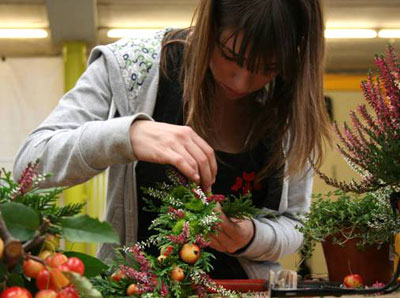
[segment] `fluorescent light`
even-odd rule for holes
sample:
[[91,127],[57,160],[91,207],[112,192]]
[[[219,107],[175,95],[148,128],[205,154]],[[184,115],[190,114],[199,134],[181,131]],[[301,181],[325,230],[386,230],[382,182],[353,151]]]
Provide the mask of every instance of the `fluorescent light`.
[[378,36],[381,38],[400,38],[400,29],[382,29],[378,32]]
[[111,29],[107,32],[107,36],[110,38],[116,38],[133,37],[137,38],[146,37],[150,35],[148,34],[154,33],[160,30],[159,28],[155,29]]
[[349,39],[356,38],[376,38],[377,34],[376,30],[370,29],[326,29],[325,32],[325,38],[351,38]]
[[48,36],[48,32],[44,29],[12,29],[0,28],[0,38],[7,38],[11,39],[16,38],[45,38]]

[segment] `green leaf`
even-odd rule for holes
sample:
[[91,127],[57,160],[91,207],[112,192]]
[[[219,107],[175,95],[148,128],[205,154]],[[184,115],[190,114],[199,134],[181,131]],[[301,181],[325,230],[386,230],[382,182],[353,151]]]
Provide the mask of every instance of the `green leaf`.
[[98,275],[102,272],[108,268],[108,266],[98,259],[89,255],[77,252],[69,251],[65,251],[67,252],[62,252],[68,257],[77,257],[84,263],[85,269],[84,277],[90,278]]
[[74,285],[78,291],[80,297],[91,298],[101,298],[103,297],[99,291],[93,287],[93,286],[87,278],[76,273],[70,272],[65,272],[64,274],[69,278]]
[[119,243],[119,238],[118,236],[110,224],[106,222],[100,222],[99,220],[92,218],[87,215],[77,215],[77,216],[61,219],[61,233],[64,238],[69,241],[74,242],[83,242],[106,243]]
[[11,202],[0,205],[1,213],[8,229],[11,234],[16,238],[22,241],[26,241],[34,237],[35,232],[39,226],[40,222],[39,215],[33,209],[22,204],[13,202]]
[[9,274],[7,280],[7,285],[11,287],[12,286],[24,286],[24,281],[21,275],[22,274],[15,273],[11,273],[13,274]]

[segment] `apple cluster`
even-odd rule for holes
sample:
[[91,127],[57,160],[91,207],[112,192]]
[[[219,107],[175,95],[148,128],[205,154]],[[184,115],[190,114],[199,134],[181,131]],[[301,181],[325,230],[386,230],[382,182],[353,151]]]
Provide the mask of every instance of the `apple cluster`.
[[[49,251],[42,251],[44,252],[37,257],[28,256],[23,262],[23,266],[22,267],[24,275],[28,278],[34,279],[38,291],[35,295],[35,298],[79,298],[79,294],[64,272],[74,272],[83,275],[85,270],[83,262],[77,257],[68,257],[60,252],[52,253]],[[20,287],[9,287],[1,293],[0,298],[29,298],[33,296],[27,289]]]
[[[179,252],[180,259],[184,262],[191,265],[195,263],[199,259],[201,255],[201,251],[198,245],[193,243],[185,243],[182,247]],[[180,282],[185,278],[185,274],[181,267],[175,265],[172,269],[170,275],[171,279]],[[158,258],[159,263],[162,263],[170,255],[173,250],[173,246],[168,246],[165,250],[161,252],[161,254]]]
[[[201,251],[198,245],[193,243],[185,243],[179,250],[179,256],[181,260],[187,264],[191,265],[195,264],[197,260],[201,257]],[[185,278],[185,271],[177,264],[172,266],[171,270],[169,275],[171,279],[177,282],[182,282]],[[157,259],[160,265],[162,265],[168,257],[172,254],[174,250],[174,246],[167,246],[166,248],[162,249],[160,255]],[[126,295],[129,296],[138,295],[142,294],[142,292],[139,285],[135,283],[130,283],[126,289]],[[117,270],[111,275],[111,279],[117,282],[120,282],[120,280],[126,278],[126,276],[123,271]],[[157,286],[157,281],[155,278],[152,282],[154,286]]]

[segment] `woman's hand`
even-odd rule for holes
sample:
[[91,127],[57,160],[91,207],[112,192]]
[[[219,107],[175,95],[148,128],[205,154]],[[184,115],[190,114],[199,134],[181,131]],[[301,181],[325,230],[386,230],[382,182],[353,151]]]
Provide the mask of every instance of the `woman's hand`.
[[131,146],[138,160],[160,164],[169,164],[176,167],[180,172],[190,180],[200,185],[205,192],[209,192],[217,174],[217,164],[214,151],[193,129],[187,126],[174,125],[146,120],[135,120],[131,126],[130,133]]
[[218,211],[222,220],[220,227],[221,227],[217,234],[218,235],[211,235],[210,247],[218,251],[228,253],[233,253],[240,249],[244,247],[250,242],[253,237],[254,233],[254,228],[253,224],[250,219],[242,220],[231,219],[226,216],[221,207],[219,203],[214,211]]

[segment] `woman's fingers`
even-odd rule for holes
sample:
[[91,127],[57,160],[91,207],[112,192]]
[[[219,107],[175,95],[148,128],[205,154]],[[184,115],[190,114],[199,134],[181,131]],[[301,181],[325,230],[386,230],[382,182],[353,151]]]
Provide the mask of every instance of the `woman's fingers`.
[[222,242],[219,238],[214,235],[211,235],[210,238],[211,240],[209,246],[210,247],[215,250],[222,252],[227,252],[226,248],[226,244]]
[[210,246],[215,249],[222,252],[233,253],[240,249],[249,243],[255,232],[254,227],[250,219],[242,220],[230,219],[225,215],[220,204],[217,204],[214,211],[219,212],[219,216],[222,221],[219,224],[220,229],[216,235],[211,235],[210,237],[212,241],[211,242]]
[[195,134],[193,139],[196,144],[201,148],[206,156],[207,156],[209,164],[210,164],[212,174],[216,177],[218,169],[217,164],[217,160],[215,156],[215,152],[213,148],[197,134]]
[[190,141],[185,148],[190,155],[195,159],[198,166],[199,172],[199,174],[201,178],[200,184],[202,188],[205,192],[209,192],[211,191],[211,187],[214,182],[215,176],[213,175],[211,166],[209,163],[209,159],[200,148],[195,144],[191,142]]
[[155,163],[173,165],[184,175],[189,179],[201,185],[204,191],[210,191],[211,187],[215,180],[217,169],[214,150],[189,127],[156,122],[145,120],[137,120],[132,124],[130,134],[132,148],[138,160]]
[[201,183],[198,166],[196,161],[184,148],[180,148],[179,152],[171,150],[167,155],[167,163],[173,165],[180,172],[191,181],[195,182],[197,184]]

